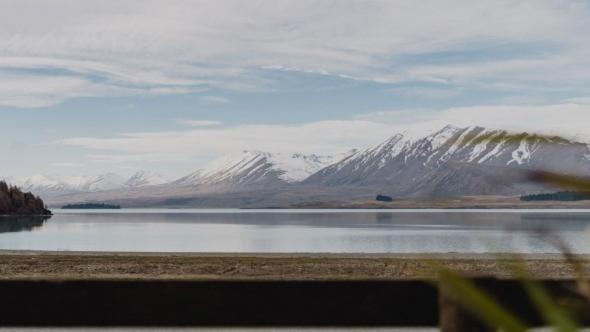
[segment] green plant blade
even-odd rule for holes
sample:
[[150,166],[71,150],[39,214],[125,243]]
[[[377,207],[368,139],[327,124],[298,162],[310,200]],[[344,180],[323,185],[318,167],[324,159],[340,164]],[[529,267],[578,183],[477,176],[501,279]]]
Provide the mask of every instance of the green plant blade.
[[468,310],[477,316],[488,325],[493,328],[500,328],[504,331],[509,332],[523,332],[527,330],[525,324],[516,316],[504,308],[486,292],[472,282],[447,269],[439,269],[439,280],[444,287],[453,293],[454,298]]

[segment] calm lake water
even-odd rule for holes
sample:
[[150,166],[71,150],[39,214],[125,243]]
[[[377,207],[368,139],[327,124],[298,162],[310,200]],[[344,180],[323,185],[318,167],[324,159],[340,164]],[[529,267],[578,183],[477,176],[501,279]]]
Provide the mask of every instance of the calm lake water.
[[545,210],[541,211],[513,210],[282,210],[178,210],[156,209],[125,209],[121,210],[53,210],[55,215],[49,219],[0,217],[0,249],[23,250],[116,251],[167,252],[257,252],[276,253],[289,252],[372,253],[469,253],[492,252],[547,253],[557,251],[551,243],[557,237],[577,253],[590,253],[590,210]]

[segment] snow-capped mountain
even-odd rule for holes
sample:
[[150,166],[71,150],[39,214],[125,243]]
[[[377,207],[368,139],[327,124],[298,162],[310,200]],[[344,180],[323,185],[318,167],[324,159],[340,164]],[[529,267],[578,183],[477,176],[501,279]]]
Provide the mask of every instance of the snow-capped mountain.
[[37,174],[26,178],[14,179],[10,182],[24,190],[42,194],[53,193],[59,194],[80,191],[80,188],[86,181],[85,177],[79,176],[65,176],[45,175]]
[[113,173],[106,173],[100,175],[88,177],[84,179],[86,180],[77,188],[81,191],[89,192],[102,191],[116,189],[123,187],[126,182],[125,178],[117,174]]
[[570,141],[559,137],[549,137],[525,133],[510,133],[504,130],[496,130],[479,127],[460,128],[451,126],[447,126],[440,130],[422,137],[397,134],[379,145],[356,153],[340,161],[321,170],[304,181],[307,184],[330,186],[344,185],[355,186],[373,186],[384,188],[390,192],[417,195],[453,195],[518,193],[527,188],[513,182],[515,171],[524,169],[547,170],[567,174],[590,175],[590,149],[588,144]]
[[56,195],[78,193],[87,193],[105,191],[126,188],[135,188],[161,184],[167,182],[166,179],[157,173],[145,171],[139,171],[128,178],[114,173],[108,173],[92,176],[77,176],[35,175],[20,179],[11,179],[7,182],[17,185],[26,191],[30,191],[44,195]]
[[145,186],[160,185],[169,182],[167,178],[160,174],[155,172],[140,170],[134,174],[128,179],[125,181],[124,186],[130,188],[144,187]]
[[124,202],[138,206],[152,206],[157,205],[223,207],[287,206],[296,202],[372,199],[377,192],[401,197],[415,197],[483,195],[516,195],[552,190],[542,184],[531,183],[528,170],[544,170],[567,174],[590,176],[590,145],[562,138],[476,127],[463,128],[447,126],[439,130],[423,134],[401,132],[373,147],[340,155],[328,156],[272,153],[256,151],[245,151],[219,158],[190,174],[172,182],[155,173],[140,171],[128,178],[111,173],[95,176],[75,176],[59,177],[38,175],[10,182],[44,197],[53,204],[89,201]]
[[337,156],[323,156],[315,155],[270,153],[258,151],[244,151],[228,155],[210,162],[202,168],[176,181],[175,185],[187,185],[191,186],[208,185],[222,185],[231,186],[276,185],[290,184],[300,182],[321,169],[339,160]]

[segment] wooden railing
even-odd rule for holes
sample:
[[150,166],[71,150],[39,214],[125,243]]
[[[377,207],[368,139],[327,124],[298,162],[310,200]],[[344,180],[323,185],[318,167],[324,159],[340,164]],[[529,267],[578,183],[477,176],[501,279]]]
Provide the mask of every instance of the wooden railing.
[[[0,280],[0,325],[5,326],[251,326],[377,326],[441,326],[443,331],[464,331],[485,328],[474,315],[447,296],[430,280],[398,281],[194,281],[72,280]],[[514,280],[481,279],[476,282],[486,289],[531,326],[540,326],[542,322],[519,282]],[[562,301],[576,301],[576,296],[571,290],[572,282],[565,280],[554,281],[548,280],[542,284]],[[585,308],[577,314],[585,324],[590,323],[588,313]]]

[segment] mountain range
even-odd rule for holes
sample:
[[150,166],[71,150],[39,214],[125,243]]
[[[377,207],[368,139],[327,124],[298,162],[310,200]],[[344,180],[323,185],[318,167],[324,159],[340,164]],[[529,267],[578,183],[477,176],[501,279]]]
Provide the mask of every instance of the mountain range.
[[272,153],[257,151],[241,151],[243,152],[228,155],[213,161],[202,168],[173,182],[174,185],[189,186],[224,186],[233,188],[247,186],[251,187],[260,186],[282,186],[301,182],[318,171],[340,160],[344,156],[321,156],[313,154],[307,155],[297,153],[291,154]]
[[52,196],[76,193],[88,193],[129,188],[136,188],[162,184],[169,181],[159,174],[154,172],[142,171],[138,171],[129,178],[113,173],[108,173],[92,176],[66,176],[44,175],[39,174],[24,178],[18,179],[5,179],[10,183],[18,186],[26,191],[31,191],[41,195]]
[[572,141],[559,137],[548,137],[535,134],[519,133],[475,127],[462,128],[448,126],[423,137],[418,137],[399,134],[374,147],[353,154],[340,161],[321,170],[307,178],[303,183],[324,186],[334,186],[347,185],[380,188],[386,192],[404,196],[432,196],[495,195],[509,195],[522,194],[537,189],[538,185],[523,182],[523,170],[541,170],[573,175],[586,176],[590,175],[590,148],[588,144]]
[[465,128],[447,126],[438,130],[422,135],[398,133],[376,146],[339,155],[327,156],[311,154],[286,154],[257,151],[244,151],[219,158],[189,174],[169,180],[156,173],[141,171],[128,178],[111,173],[95,176],[81,176],[61,177],[37,175],[11,182],[45,197],[48,204],[58,204],[89,201],[115,202],[127,206],[254,207],[269,206],[284,206],[309,201],[371,199],[378,193],[401,197],[452,197],[472,195],[519,195],[550,190],[543,185],[526,181],[526,170],[543,170],[590,177],[590,148],[588,144],[555,136],[551,137],[530,133],[517,133],[474,126]]

